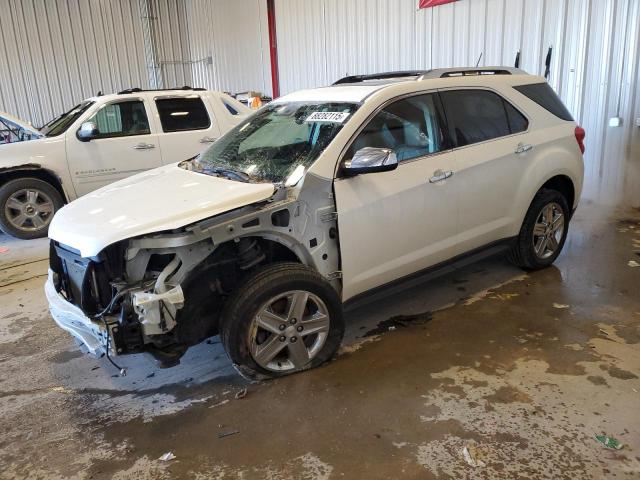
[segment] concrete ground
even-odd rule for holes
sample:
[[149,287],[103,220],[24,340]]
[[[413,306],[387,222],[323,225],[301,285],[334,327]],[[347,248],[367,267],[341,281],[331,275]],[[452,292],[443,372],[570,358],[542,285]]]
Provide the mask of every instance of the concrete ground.
[[[0,257],[0,478],[241,478],[245,479],[414,478],[640,478],[640,269],[628,264],[640,259],[640,211],[605,211],[585,202],[576,215],[565,250],[554,267],[527,275],[499,258],[487,260],[347,314],[348,335],[338,358],[322,368],[274,381],[250,385],[234,372],[216,337],[191,350],[178,368],[159,370],[144,356],[122,358],[128,376],[120,377],[111,365],[80,353],[69,336],[57,328],[49,316],[42,291],[47,253],[46,241],[18,242],[0,236],[0,247],[10,247]],[[595,439],[595,434],[608,434],[624,444],[621,450],[607,449]],[[158,458],[169,451],[177,458],[165,462]],[[473,464],[465,462],[465,446]]]

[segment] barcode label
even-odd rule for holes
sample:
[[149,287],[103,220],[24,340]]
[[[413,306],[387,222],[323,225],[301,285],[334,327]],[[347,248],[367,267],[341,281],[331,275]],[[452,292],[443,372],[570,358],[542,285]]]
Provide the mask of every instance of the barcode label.
[[349,113],[343,112],[314,112],[304,121],[309,122],[322,122],[339,123],[343,123],[349,115]]

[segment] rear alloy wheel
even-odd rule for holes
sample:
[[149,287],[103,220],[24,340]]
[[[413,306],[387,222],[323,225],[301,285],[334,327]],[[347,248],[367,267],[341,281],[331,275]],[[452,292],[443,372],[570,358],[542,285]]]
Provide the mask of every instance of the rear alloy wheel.
[[540,213],[534,227],[532,238],[535,252],[538,258],[544,260],[554,255],[559,248],[564,236],[564,227],[565,217],[561,206],[555,202],[551,202],[544,207]]
[[535,196],[527,213],[515,244],[509,254],[511,262],[523,268],[533,270],[544,268],[552,264],[560,253],[564,245],[568,231],[569,209],[566,199],[560,192],[548,189],[543,189]]
[[47,235],[49,225],[55,213],[63,205],[63,199],[57,190],[49,184],[41,180],[33,178],[11,180],[0,188],[0,227],[6,233],[21,239],[30,239],[43,237]]
[[344,331],[341,303],[335,289],[317,272],[303,265],[294,263],[279,263],[265,267],[251,275],[227,302],[220,330],[223,345],[240,373],[252,379],[280,376],[316,367],[330,359],[338,350]]

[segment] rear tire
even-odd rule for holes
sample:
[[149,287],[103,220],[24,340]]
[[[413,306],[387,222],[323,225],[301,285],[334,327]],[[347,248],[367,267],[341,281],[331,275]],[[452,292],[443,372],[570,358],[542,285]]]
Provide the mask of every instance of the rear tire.
[[302,264],[285,262],[268,265],[250,275],[228,300],[222,316],[220,331],[221,341],[235,366],[243,376],[252,379],[261,379],[282,376],[316,367],[331,359],[338,350],[344,334],[344,323],[340,298],[334,288],[317,272]]
[[20,239],[33,239],[47,236],[49,225],[56,211],[63,207],[64,201],[58,190],[45,181],[35,178],[22,178],[9,181],[0,187],[0,229],[6,233]]
[[535,270],[548,267],[554,262],[562,250],[567,237],[570,215],[567,199],[559,191],[548,189],[542,189],[535,196],[527,212],[515,244],[508,255],[508,259],[515,265],[528,270]]

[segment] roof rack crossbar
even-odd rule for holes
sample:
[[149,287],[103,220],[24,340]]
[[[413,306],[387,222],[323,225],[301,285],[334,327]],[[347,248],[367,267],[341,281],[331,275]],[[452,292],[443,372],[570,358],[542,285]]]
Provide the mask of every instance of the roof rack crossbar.
[[199,87],[184,86],[180,87],[169,88],[155,89],[142,89],[138,87],[134,87],[117,92],[119,94],[126,94],[143,92],[158,91],[180,90],[191,91],[204,91],[207,89]]
[[337,85],[349,83],[357,83],[369,80],[380,80],[396,78],[411,77],[417,77],[429,73],[429,70],[409,70],[407,71],[397,71],[387,72],[365,75],[359,75],[347,76],[340,79],[333,83],[333,85]]
[[418,81],[428,79],[470,76],[489,75],[523,75],[527,73],[519,68],[500,66],[495,67],[443,68],[428,70],[415,70],[384,72],[366,75],[359,75],[347,76],[340,79],[333,83],[334,85],[358,83],[370,80],[379,80],[414,77]]
[[421,76],[416,80],[421,80],[437,78],[444,78],[468,76],[491,75],[510,75],[527,74],[522,70],[517,68],[507,67],[482,67],[480,68],[451,68],[435,69]]

